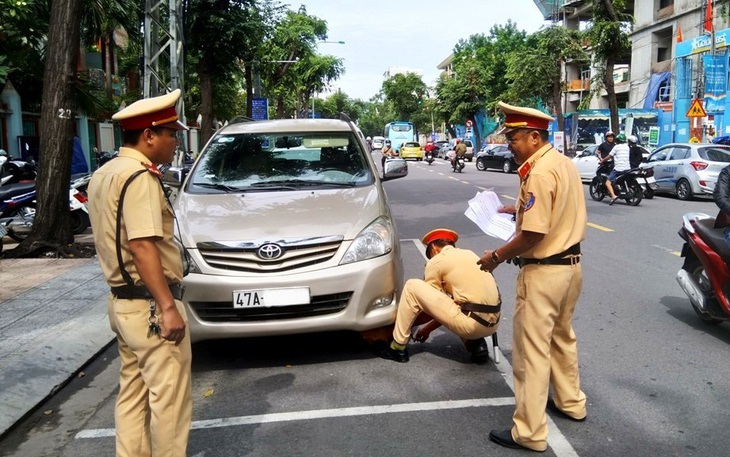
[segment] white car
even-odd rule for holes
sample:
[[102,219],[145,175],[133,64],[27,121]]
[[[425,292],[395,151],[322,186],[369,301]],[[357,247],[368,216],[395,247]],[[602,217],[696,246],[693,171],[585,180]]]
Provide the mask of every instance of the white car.
[[385,138],[381,136],[374,136],[372,139],[372,150],[379,150],[383,148],[384,144]]
[[[596,174],[596,171],[598,167],[598,160],[596,154],[596,152],[598,145],[590,145],[581,151],[572,159],[578,170],[582,181],[586,182],[590,182]],[[640,146],[643,158],[646,159],[649,155],[649,151]]]

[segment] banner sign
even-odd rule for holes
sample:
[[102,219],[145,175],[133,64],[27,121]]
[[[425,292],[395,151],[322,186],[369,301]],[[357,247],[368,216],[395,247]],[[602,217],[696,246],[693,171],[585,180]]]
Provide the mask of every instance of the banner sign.
[[252,98],[252,119],[257,121],[264,120],[268,120],[268,98]]
[[728,57],[725,55],[703,55],[705,78],[704,108],[706,112],[715,113],[725,111],[725,104],[727,89],[727,82],[728,74],[727,63]]
[[[675,49],[675,57],[684,57],[690,55],[706,52],[711,50],[711,35],[702,35],[690,40],[686,40],[676,44]],[[715,48],[720,49],[725,48],[730,42],[729,29],[724,29],[715,33]]]

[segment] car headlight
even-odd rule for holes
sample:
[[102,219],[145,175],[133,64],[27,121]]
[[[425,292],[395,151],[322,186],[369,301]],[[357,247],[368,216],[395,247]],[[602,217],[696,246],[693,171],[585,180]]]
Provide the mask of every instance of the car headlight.
[[342,265],[365,260],[381,256],[390,252],[393,248],[393,239],[394,231],[391,221],[387,218],[381,216],[375,220],[367,227],[361,231],[351,244],[340,263]]
[[184,260],[183,264],[185,275],[189,273],[196,273],[200,274],[202,272],[193,258],[187,250],[185,250]]

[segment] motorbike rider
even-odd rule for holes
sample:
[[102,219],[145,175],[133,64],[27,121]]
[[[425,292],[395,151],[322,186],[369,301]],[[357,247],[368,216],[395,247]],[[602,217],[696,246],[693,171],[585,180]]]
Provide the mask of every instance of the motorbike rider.
[[424,149],[425,153],[433,155],[433,151],[435,150],[435,146],[432,140],[428,140],[426,146],[425,144]]
[[382,156],[381,160],[381,164],[383,171],[383,176],[385,173],[385,161],[389,158],[395,157],[395,152],[392,147],[390,140],[385,140],[385,144],[381,150],[381,154]]
[[368,146],[368,152],[371,152],[372,150],[372,138],[369,136],[366,137],[366,142]]
[[643,159],[642,151],[638,145],[638,138],[634,135],[630,135],[627,139],[630,152],[630,157],[629,159],[630,163],[630,167],[633,169],[639,167]]
[[[605,164],[604,168],[607,172],[611,171],[613,165],[613,161],[610,157],[610,153],[615,145],[615,136],[614,132],[609,130],[604,136],[605,141],[599,145],[596,151],[596,154],[601,164]],[[602,159],[606,159],[605,161]]]
[[624,134],[619,134],[615,139],[615,145],[611,150],[609,156],[600,162],[604,163],[611,159],[614,161],[614,167],[608,176],[605,184],[611,199],[608,205],[612,205],[618,198],[615,194],[613,187],[613,183],[621,173],[631,169],[630,158],[630,152],[629,145],[626,144],[626,138]]
[[455,141],[454,153],[454,158],[452,162],[453,169],[456,170],[457,163],[459,158],[464,158],[467,151],[466,145],[457,138]]

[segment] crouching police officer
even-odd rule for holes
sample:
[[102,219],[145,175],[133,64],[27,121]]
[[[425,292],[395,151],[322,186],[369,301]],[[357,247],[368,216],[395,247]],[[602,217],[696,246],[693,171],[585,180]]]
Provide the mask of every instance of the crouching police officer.
[[460,337],[471,354],[471,360],[476,363],[486,363],[488,359],[488,347],[484,338],[497,331],[501,306],[499,290],[491,273],[481,271],[477,264],[479,256],[470,250],[456,248],[455,244],[458,239],[458,232],[443,228],[430,231],[421,240],[426,247],[426,255],[429,260],[425,268],[425,280],[411,279],[406,282],[399,301],[392,343],[379,352],[380,357],[401,362],[408,362],[409,357],[406,345],[411,335],[411,329],[422,312],[432,319],[420,328],[413,338],[417,342],[426,342],[431,332],[442,325]]
[[[551,117],[535,109],[518,107],[498,102],[505,115],[503,132],[519,166],[520,186],[517,208],[506,208],[503,212],[516,213],[516,234],[508,243],[493,251],[486,251],[479,263],[484,270],[492,272],[503,260],[517,258],[520,271],[517,279],[516,298],[513,321],[513,371],[516,408],[511,429],[490,431],[490,439],[505,447],[544,451],[547,447],[547,428],[546,407],[560,417],[580,422],[586,418],[586,397],[580,387],[576,336],[572,326],[573,313],[582,288],[582,273],[580,261],[580,242],[585,238],[587,218],[583,186],[575,165],[548,142],[548,127]],[[554,397],[547,398],[551,383]]]
[[111,119],[120,121],[123,132],[123,145],[118,156],[96,171],[89,184],[89,210],[98,257],[105,277],[111,289],[108,313],[112,330],[116,333],[121,362],[120,387],[115,409],[116,455],[127,457],[155,456],[185,457],[192,414],[191,377],[191,347],[186,315],[181,301],[183,272],[181,252],[173,240],[174,214],[165,197],[156,164],[172,162],[178,139],[178,131],[187,129],[179,120],[174,106],[180,96],[180,89],[166,95],[137,101],[114,115]]

